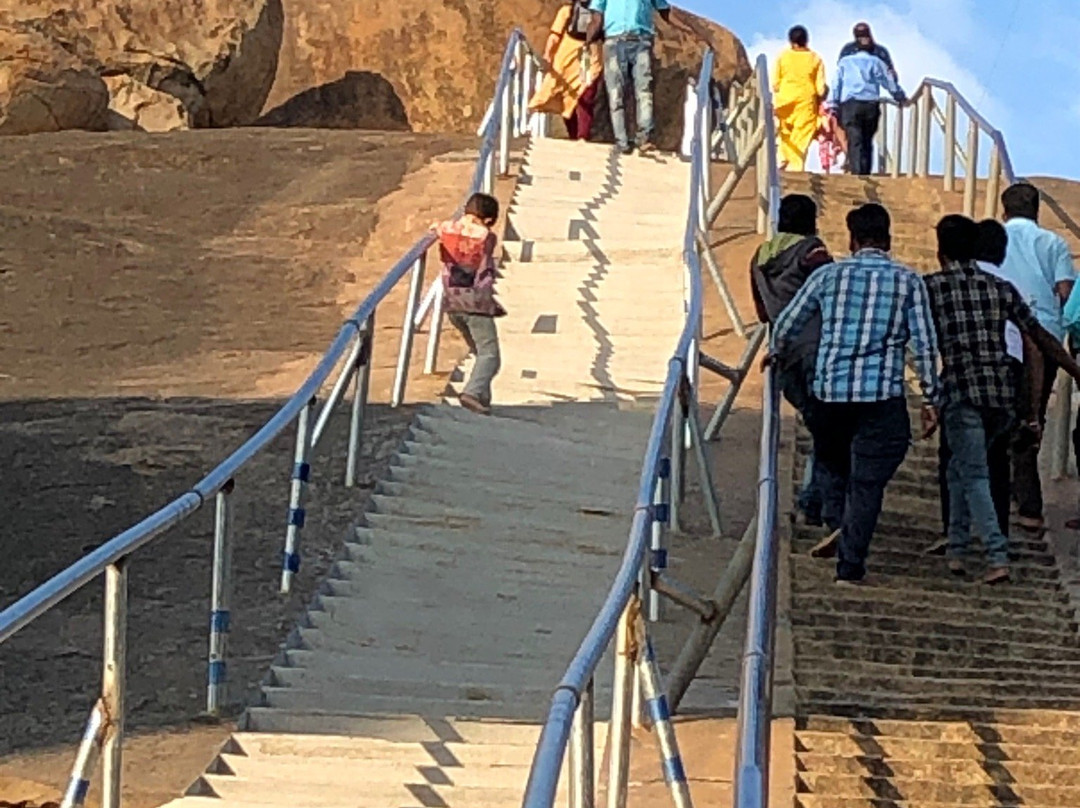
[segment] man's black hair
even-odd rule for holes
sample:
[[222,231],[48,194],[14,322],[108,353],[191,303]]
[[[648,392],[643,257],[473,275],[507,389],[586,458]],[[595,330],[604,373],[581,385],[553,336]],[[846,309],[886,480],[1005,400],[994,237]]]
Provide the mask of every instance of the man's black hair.
[[1003,225],[994,219],[987,219],[978,223],[978,243],[976,259],[999,267],[1004,263],[1007,251],[1008,235]]
[[1013,185],[1006,189],[1002,195],[1001,199],[1006,217],[1011,218],[1022,218],[1037,220],[1039,212],[1040,200],[1038,189],[1029,183],[1021,182]]
[[886,208],[876,203],[867,203],[849,212],[846,218],[848,229],[853,243],[863,247],[876,247],[887,248],[891,243],[891,218]]
[[498,200],[494,197],[490,195],[482,193],[475,193],[467,201],[465,207],[465,213],[475,216],[483,222],[493,224],[498,220],[500,207]]
[[788,37],[790,44],[799,47],[807,47],[809,42],[809,35],[807,29],[801,25],[796,25],[791,28],[788,33]]
[[939,255],[946,260],[966,262],[974,260],[978,254],[979,238],[979,227],[971,218],[957,214],[951,214],[942,218],[936,226]]
[[814,201],[808,196],[801,194],[789,194],[781,199],[778,218],[778,232],[806,236],[814,236],[817,232],[817,207]]

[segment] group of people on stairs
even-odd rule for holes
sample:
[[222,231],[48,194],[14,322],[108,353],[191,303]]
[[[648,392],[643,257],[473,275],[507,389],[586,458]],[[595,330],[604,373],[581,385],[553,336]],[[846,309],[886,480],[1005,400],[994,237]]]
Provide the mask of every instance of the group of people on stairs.
[[873,142],[880,126],[882,97],[885,92],[902,105],[906,100],[888,50],[875,41],[869,25],[863,21],[853,28],[853,40],[842,48],[831,88],[827,85],[824,61],[809,46],[809,33],[804,26],[794,26],[788,33],[789,48],[777,58],[772,79],[780,168],[803,172],[811,144],[817,139],[821,143],[823,167],[827,170],[835,160],[837,151],[847,153],[847,171],[857,175],[869,175],[873,168]]
[[964,577],[972,534],[980,535],[988,562],[983,582],[996,585],[1010,580],[1008,541],[1011,504],[1017,505],[1017,526],[1036,533],[1044,528],[1037,457],[1050,393],[1059,368],[1080,381],[1080,368],[1062,343],[1068,329],[1080,338],[1080,290],[1068,248],[1061,237],[1038,226],[1039,192],[1033,185],[1018,182],[1002,194],[1005,224],[949,214],[936,225],[940,271],[923,278],[891,257],[891,219],[885,207],[868,203],[847,214],[851,256],[835,261],[817,234],[817,209],[810,197],[793,193],[781,201],[777,235],[760,247],[751,263],[751,281],[759,318],[773,327],[766,364],[775,364],[781,393],[802,415],[814,441],[799,505],[808,524],[826,526],[829,532],[812,552],[818,558],[836,558],[836,581],[841,584],[864,584],[870,547],[887,485],[905,458],[912,438],[904,379],[909,357],[922,390],[922,435],[927,439],[941,426],[939,455],[944,538],[927,551],[946,555],[948,572]]
[[[559,8],[553,21],[543,54],[545,77],[529,103],[529,111],[561,115],[571,140],[589,140],[601,77],[606,85],[609,111],[616,145],[623,154],[655,152],[654,134],[652,62],[656,14],[666,23],[696,35],[677,21],[667,0],[573,0]],[[635,127],[633,143],[627,123],[626,100],[629,92],[634,96]]]

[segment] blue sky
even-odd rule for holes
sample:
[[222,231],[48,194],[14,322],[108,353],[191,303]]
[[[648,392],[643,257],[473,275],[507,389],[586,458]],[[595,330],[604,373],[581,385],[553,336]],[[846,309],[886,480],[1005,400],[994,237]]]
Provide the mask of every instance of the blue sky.
[[924,75],[952,81],[994,126],[1002,130],[1018,174],[1063,176],[1080,180],[1080,46],[1080,2],[1074,0],[780,0],[683,0],[680,4],[731,29],[744,42],[752,58],[759,52],[775,53],[782,46],[788,26],[802,22],[811,32],[811,43],[831,66],[840,43],[848,40],[853,23],[864,19],[871,23],[877,39],[891,49],[905,89],[913,89]]

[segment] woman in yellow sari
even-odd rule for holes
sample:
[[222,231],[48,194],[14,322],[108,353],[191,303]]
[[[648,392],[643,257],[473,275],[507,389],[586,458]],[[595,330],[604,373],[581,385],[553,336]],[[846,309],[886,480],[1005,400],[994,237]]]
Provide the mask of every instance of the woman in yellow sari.
[[792,171],[804,171],[807,152],[819,128],[819,107],[827,92],[824,66],[820,56],[808,48],[809,36],[804,26],[795,26],[789,32],[790,48],[780,55],[775,66],[773,82],[774,106],[778,124],[778,142],[780,167]]
[[557,114],[563,117],[570,139],[588,140],[591,131],[594,105],[599,88],[602,71],[602,54],[598,45],[585,46],[585,37],[589,19],[588,0],[574,0],[560,8],[556,15],[545,47],[544,58],[549,67],[542,83],[529,103],[529,111]]

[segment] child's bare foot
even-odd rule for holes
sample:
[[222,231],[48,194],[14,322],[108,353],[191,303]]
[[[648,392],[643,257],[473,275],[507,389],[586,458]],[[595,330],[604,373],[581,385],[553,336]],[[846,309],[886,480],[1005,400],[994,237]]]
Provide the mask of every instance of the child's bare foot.
[[486,406],[475,397],[469,394],[461,394],[459,398],[461,406],[471,412],[481,415],[491,415],[491,408]]

